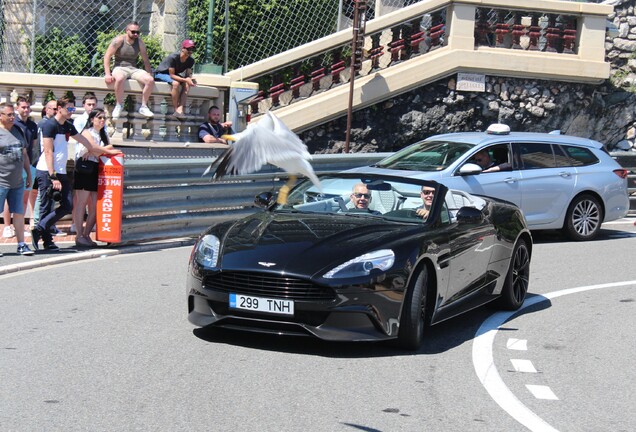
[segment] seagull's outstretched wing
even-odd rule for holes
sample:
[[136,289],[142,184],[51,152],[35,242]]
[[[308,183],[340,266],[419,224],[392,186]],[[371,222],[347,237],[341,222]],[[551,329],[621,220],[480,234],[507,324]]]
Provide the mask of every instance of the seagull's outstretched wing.
[[279,167],[291,174],[301,174],[307,176],[321,190],[320,183],[308,161],[312,158],[306,146],[297,135],[293,132],[271,112],[267,112],[257,123],[250,124],[246,130],[227,138],[236,141],[205,171],[205,176],[213,167],[217,167],[213,177],[220,178],[228,174],[236,174],[240,175],[247,174],[260,170],[262,166],[268,163]]
[[210,171],[214,172],[213,178],[217,179],[227,175],[246,174],[258,171],[263,165],[267,163],[266,155],[262,150],[264,140],[265,141],[271,140],[273,135],[273,125],[261,120],[257,123],[249,124],[245,131],[229,136],[223,136],[229,141],[233,141],[220,157],[214,161],[204,172],[202,176],[207,175]]

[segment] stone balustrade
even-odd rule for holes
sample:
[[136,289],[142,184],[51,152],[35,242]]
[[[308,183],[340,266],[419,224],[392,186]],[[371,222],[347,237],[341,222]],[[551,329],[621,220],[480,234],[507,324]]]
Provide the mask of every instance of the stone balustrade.
[[[135,80],[128,80],[125,85],[125,94],[129,101],[124,108],[134,108],[129,111],[123,111],[118,119],[109,119],[108,128],[112,144],[137,144],[164,142],[197,142],[197,128],[206,118],[208,108],[213,105],[219,106],[223,113],[225,94],[230,87],[231,79],[217,75],[197,75],[198,86],[190,89],[184,118],[177,118],[169,114],[175,111],[172,107],[169,84],[157,82],[149,102],[149,107],[155,114],[153,118],[147,118],[136,112],[140,105],[142,87]],[[14,102],[18,96],[28,96],[32,104],[32,116],[35,122],[40,121],[44,103],[52,97],[59,98],[71,91],[76,100],[76,115],[82,114],[83,110],[81,104],[82,97],[89,90],[96,95],[99,107],[104,107],[109,114],[113,107],[104,104],[107,95],[113,93],[113,87],[105,84],[103,78],[33,74],[23,74],[7,72],[0,72],[0,102]]]

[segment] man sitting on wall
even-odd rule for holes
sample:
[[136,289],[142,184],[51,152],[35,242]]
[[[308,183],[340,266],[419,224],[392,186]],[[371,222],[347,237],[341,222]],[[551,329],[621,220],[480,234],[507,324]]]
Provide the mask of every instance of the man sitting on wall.
[[[140,37],[140,28],[138,22],[131,22],[126,27],[125,34],[117,36],[110,43],[104,55],[105,84],[114,84],[116,104],[111,116],[115,119],[119,117],[123,108],[124,92],[124,81],[130,78],[137,80],[143,87],[141,107],[139,109],[139,113],[146,117],[154,117],[153,113],[148,107],[148,102],[154,86],[154,79],[151,73],[151,66],[145,46]],[[137,60],[141,55],[145,70],[137,68]],[[111,75],[110,60],[115,55],[114,68]]]
[[155,74],[155,80],[165,82],[171,85],[171,97],[174,109],[174,115],[177,117],[184,117],[183,111],[190,87],[196,87],[196,82],[192,77],[192,70],[195,63],[191,53],[195,50],[195,43],[191,40],[185,40],[182,44],[181,50],[171,54],[164,58],[157,68]]

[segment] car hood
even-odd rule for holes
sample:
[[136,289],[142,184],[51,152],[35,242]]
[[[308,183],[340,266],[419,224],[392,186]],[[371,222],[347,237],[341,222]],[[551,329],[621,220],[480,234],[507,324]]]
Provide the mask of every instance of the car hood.
[[220,232],[210,231],[210,233],[218,236],[222,242],[221,257],[221,268],[251,270],[257,269],[303,275],[311,275],[332,267],[367,252],[388,247],[397,242],[403,242],[412,237],[413,231],[423,231],[422,225],[392,222],[378,217],[355,215],[325,215],[263,212],[252,215],[224,227]]

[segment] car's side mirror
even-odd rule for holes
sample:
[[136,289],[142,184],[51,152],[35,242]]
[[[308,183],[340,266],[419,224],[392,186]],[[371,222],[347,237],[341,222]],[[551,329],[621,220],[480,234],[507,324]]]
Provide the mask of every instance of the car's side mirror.
[[263,192],[257,195],[256,196],[254,202],[256,206],[263,208],[267,208],[272,204],[273,198],[273,194],[270,192]]
[[472,175],[481,173],[483,170],[479,165],[472,163],[466,163],[459,169],[458,174],[462,176],[467,175]]
[[463,207],[458,210],[456,217],[458,224],[477,224],[482,222],[483,218],[483,213],[479,210],[473,207]]

